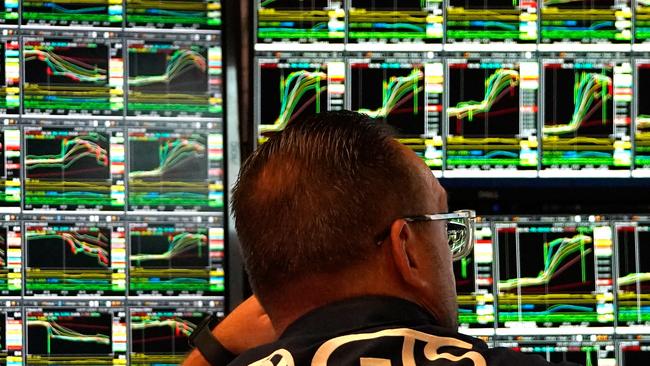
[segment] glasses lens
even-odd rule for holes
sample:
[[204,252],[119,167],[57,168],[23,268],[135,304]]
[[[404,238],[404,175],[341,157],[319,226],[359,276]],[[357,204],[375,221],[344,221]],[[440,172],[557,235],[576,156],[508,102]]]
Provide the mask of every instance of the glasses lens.
[[473,249],[474,240],[473,236],[474,224],[474,216],[472,213],[469,217],[456,219],[449,219],[447,227],[448,242],[452,255],[454,261],[462,259],[471,253]]
[[453,219],[449,221],[447,225],[447,229],[448,243],[452,253],[452,255],[455,259],[461,252],[463,252],[467,242],[468,236],[468,229],[466,225],[460,220]]

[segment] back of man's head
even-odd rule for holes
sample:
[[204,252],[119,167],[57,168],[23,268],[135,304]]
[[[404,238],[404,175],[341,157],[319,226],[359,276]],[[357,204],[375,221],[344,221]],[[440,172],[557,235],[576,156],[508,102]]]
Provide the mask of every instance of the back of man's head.
[[273,136],[258,149],[243,166],[233,197],[233,209],[245,263],[253,289],[264,304],[265,298],[289,283],[307,275],[335,273],[343,269],[370,261],[377,252],[376,243],[392,221],[398,217],[422,212],[416,192],[422,189],[422,180],[417,178],[406,158],[404,148],[395,142],[389,129],[367,116],[351,112],[330,112],[317,115],[307,120],[293,122],[284,131]]

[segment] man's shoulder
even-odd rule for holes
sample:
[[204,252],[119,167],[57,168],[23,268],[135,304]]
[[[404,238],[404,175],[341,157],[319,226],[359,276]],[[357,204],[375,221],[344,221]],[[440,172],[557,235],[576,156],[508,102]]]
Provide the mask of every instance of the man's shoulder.
[[528,366],[550,366],[542,357],[523,354],[504,348],[489,349],[483,342],[475,338],[449,332],[440,333],[429,327],[410,327],[381,329],[343,334],[326,339],[319,339],[307,335],[300,339],[285,339],[250,351],[240,356],[230,365],[239,366],[286,365],[286,366],[301,365],[326,366],[330,365],[399,364],[426,365],[452,365],[499,366],[524,364]]

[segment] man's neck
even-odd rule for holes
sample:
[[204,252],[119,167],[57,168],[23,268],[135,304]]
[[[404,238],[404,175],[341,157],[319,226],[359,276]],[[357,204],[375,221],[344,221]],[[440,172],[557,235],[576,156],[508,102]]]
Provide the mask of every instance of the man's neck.
[[363,286],[350,284],[346,285],[341,281],[325,280],[320,279],[297,281],[291,284],[289,289],[276,292],[284,295],[289,294],[294,295],[280,297],[274,295],[264,306],[278,335],[282,334],[288,326],[307,313],[332,303],[364,296],[386,296],[399,298],[413,302],[418,303],[416,299],[409,295],[407,291],[400,290],[400,286],[392,286],[380,281],[374,281]]

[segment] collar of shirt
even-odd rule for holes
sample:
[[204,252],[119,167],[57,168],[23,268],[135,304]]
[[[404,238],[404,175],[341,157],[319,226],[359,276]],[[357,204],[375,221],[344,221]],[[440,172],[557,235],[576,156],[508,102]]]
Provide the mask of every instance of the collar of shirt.
[[381,296],[365,296],[345,300],[329,304],[311,311],[307,313],[292,323],[281,336],[280,340],[290,338],[295,336],[299,337],[305,334],[337,334],[343,331],[347,333],[370,328],[380,325],[385,326],[393,324],[401,326],[408,324],[419,324],[426,323],[435,327],[437,323],[433,315],[417,304],[400,298]]

